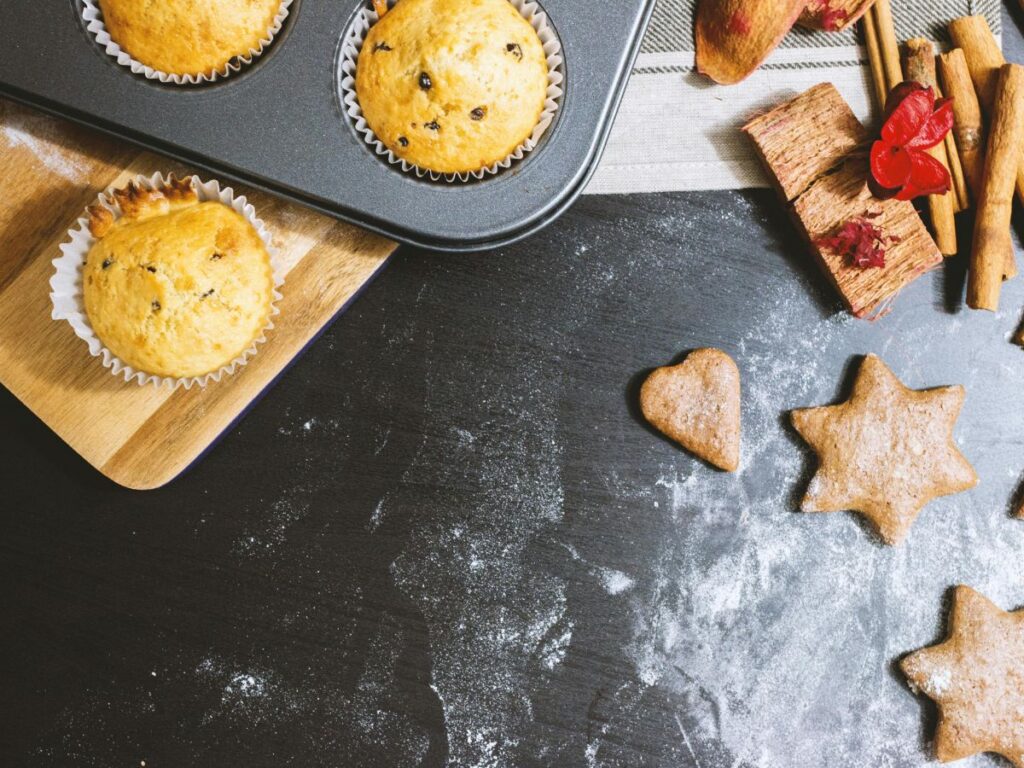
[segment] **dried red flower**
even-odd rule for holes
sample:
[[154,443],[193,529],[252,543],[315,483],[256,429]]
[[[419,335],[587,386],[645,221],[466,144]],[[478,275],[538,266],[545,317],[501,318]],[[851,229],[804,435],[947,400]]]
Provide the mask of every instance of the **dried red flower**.
[[870,159],[872,190],[877,197],[909,200],[920,195],[941,194],[949,191],[951,184],[949,173],[943,164],[928,154],[926,150],[938,145],[953,127],[952,99],[935,100],[933,89],[914,82],[905,82],[893,89],[886,102],[885,119],[880,138],[871,146]]
[[882,230],[870,221],[881,215],[876,212],[868,212],[862,216],[854,217],[839,225],[829,236],[818,239],[815,244],[819,247],[825,248],[848,258],[852,266],[863,268],[884,268],[886,247],[901,241],[899,237],[885,235]]

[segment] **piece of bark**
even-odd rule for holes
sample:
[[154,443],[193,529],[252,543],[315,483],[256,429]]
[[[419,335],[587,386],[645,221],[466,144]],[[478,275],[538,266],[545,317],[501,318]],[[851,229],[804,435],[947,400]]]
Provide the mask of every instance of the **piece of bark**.
[[732,84],[741,81],[754,71],[778,44],[793,25],[806,5],[808,0],[700,0],[695,25],[696,69],[720,84]]
[[[839,170],[822,177],[794,202],[794,211],[820,263],[853,314],[859,317],[873,317],[903,288],[922,274],[937,266],[943,258],[913,205],[907,201],[877,199],[871,193],[867,183],[867,173],[862,162],[850,161]],[[846,256],[815,245],[850,219],[872,214],[871,222],[893,241],[886,248],[884,268],[862,268],[851,264]]]
[[831,83],[822,83],[768,112],[753,119],[742,129],[754,139],[757,151],[786,200],[791,201],[801,194],[817,179],[839,164],[854,150],[866,144],[869,134]]
[[[792,205],[791,210],[825,272],[852,313],[860,317],[869,316],[881,310],[903,287],[941,262],[942,257],[911,202],[875,199],[867,186],[868,168],[866,146],[869,136],[832,84],[821,84],[750,122],[744,127],[784,199]],[[846,257],[815,245],[847,221],[867,215],[891,242],[885,250],[885,268],[863,268],[852,265]]]
[[811,0],[797,21],[800,25],[808,28],[829,31],[841,31],[859,20],[869,9],[875,0]]
[[1014,64],[1007,64],[1002,67],[996,91],[986,153],[981,194],[978,201],[971,261],[968,279],[967,304],[974,309],[997,310],[1005,264],[1006,247],[1013,247],[1010,231],[1014,185],[1024,143],[1024,67]]
[[[927,199],[932,231],[941,254],[949,256],[957,254],[954,195],[951,190],[944,193],[928,195]],[[916,82],[933,89],[933,93],[937,96],[938,85],[935,68],[935,53],[933,43],[922,38],[914,38],[906,42],[907,54],[904,67],[905,80]],[[948,174],[950,170],[945,142],[941,142],[927,150],[928,154],[943,165]]]

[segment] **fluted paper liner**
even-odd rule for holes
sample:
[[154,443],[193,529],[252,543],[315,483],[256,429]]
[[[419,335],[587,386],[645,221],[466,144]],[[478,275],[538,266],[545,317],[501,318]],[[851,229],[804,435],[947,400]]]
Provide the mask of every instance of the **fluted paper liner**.
[[[231,375],[257,352],[258,345],[266,341],[266,332],[274,327],[272,318],[280,313],[276,305],[282,297],[279,289],[284,283],[285,267],[273,242],[271,233],[244,196],[236,196],[232,188],[222,187],[218,181],[203,181],[193,175],[190,181],[200,201],[216,201],[228,206],[239,213],[253,226],[270,255],[274,286],[271,311],[266,326],[249,348],[229,363],[216,370],[200,376],[177,378],[160,376],[136,369],[124,362],[105,347],[92,328],[85,309],[83,290],[83,272],[88,252],[97,240],[88,229],[89,214],[84,213],[68,233],[68,241],[60,246],[61,256],[53,260],[55,271],[50,281],[53,320],[67,320],[78,337],[85,341],[92,356],[101,358],[102,365],[127,382],[134,380],[140,385],[152,384],[174,388],[184,386],[187,390],[193,386],[205,387],[211,381],[218,382],[226,375]],[[159,189],[168,185],[170,179],[157,172],[150,177],[140,176],[131,181],[147,189]],[[110,210],[119,218],[121,212],[111,194],[114,189],[127,185],[127,181],[111,187],[97,197],[96,203]]]
[[246,55],[233,57],[220,70],[198,74],[174,74],[155,69],[139,61],[113,40],[103,21],[102,13],[98,5],[98,0],[81,0],[82,17],[86,24],[86,28],[108,55],[115,59],[119,65],[129,68],[133,73],[143,75],[147,78],[177,85],[193,85],[211,82],[228,77],[250,64],[263,53],[280,31],[288,14],[293,0],[282,0],[274,19],[261,38],[258,47],[249,51]]

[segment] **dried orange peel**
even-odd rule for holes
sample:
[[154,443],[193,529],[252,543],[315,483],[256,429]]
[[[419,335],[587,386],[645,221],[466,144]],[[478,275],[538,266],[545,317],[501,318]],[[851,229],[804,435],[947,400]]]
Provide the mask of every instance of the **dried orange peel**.
[[695,27],[697,70],[720,84],[734,84],[748,77],[777,46],[788,31],[797,23],[810,28],[837,31],[847,28],[865,13],[874,0],[700,0]]
[[697,70],[720,84],[734,84],[744,79],[756,69],[771,52],[795,23],[807,5],[807,0],[700,0],[695,29]]

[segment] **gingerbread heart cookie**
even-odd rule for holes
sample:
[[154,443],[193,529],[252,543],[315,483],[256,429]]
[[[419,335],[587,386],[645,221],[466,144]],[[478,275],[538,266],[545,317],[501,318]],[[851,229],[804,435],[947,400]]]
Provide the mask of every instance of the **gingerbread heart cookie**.
[[952,432],[966,394],[962,386],[916,391],[905,387],[879,358],[869,354],[861,364],[850,400],[839,405],[795,410],[791,415],[795,428],[818,454],[820,466],[809,486],[801,507],[805,512],[858,511],[870,520],[888,545],[902,541],[922,508],[932,499],[972,488],[979,482],[976,473],[954,443]]
[[949,637],[944,643],[912,653],[900,662],[901,669],[915,689],[923,692],[937,703],[940,713],[934,744],[936,757],[943,762],[957,760],[982,752],[992,752],[1002,755],[1019,768],[1024,768],[1024,611],[1006,612],[969,587],[957,586],[949,624]]
[[735,471],[739,465],[741,423],[740,410],[740,374],[735,362],[724,351],[707,348],[693,351],[678,365],[659,368],[652,372],[643,384],[640,395],[641,409],[646,419],[656,428],[694,454],[715,466],[728,471]]

